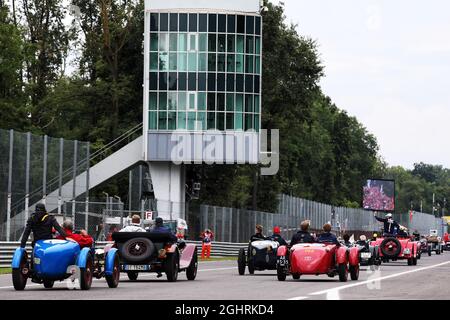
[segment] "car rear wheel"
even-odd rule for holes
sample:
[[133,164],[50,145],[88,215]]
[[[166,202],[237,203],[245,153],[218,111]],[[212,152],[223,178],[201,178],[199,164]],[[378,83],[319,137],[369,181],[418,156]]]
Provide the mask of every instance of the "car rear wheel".
[[191,281],[195,280],[197,274],[198,266],[198,259],[197,248],[196,248],[193,255],[191,262],[187,270],[186,271],[187,278],[190,282]]
[[54,284],[54,281],[48,280],[44,280],[44,283],[43,281],[44,286],[46,289],[50,289],[53,288]]
[[292,274],[293,279],[295,280],[299,280],[301,276],[300,274]]
[[88,290],[91,288],[93,277],[93,263],[91,255],[89,254],[86,260],[86,264],[84,268],[80,268],[80,280],[79,278],[80,286],[81,290]]
[[351,279],[354,280],[358,280],[359,278],[359,265],[355,266],[350,266],[350,271]]
[[172,254],[168,254],[165,263],[165,271],[167,278],[168,282],[176,282],[178,277],[179,265],[179,261],[177,252],[176,252]]
[[134,271],[131,271],[127,272],[127,275],[130,281],[136,281],[138,278],[139,273]]
[[[105,276],[109,288],[117,288],[120,280],[120,264],[119,257],[116,253],[114,260],[114,264],[113,268],[112,275],[108,276]],[[135,279],[133,280],[136,280],[138,276],[138,272],[135,272]],[[130,274],[128,274],[129,279],[132,280],[130,277]]]
[[239,251],[238,258],[238,271],[239,275],[243,275],[245,274],[246,260],[245,249],[243,248],[242,247]]
[[255,271],[253,260],[252,258],[249,258],[248,263],[248,270],[251,275],[253,275]]
[[346,264],[339,264],[338,268],[339,280],[342,282],[347,282],[348,278],[348,269]]
[[417,265],[418,259],[416,258],[412,258],[412,265],[416,266]]
[[26,253],[25,253],[22,258],[19,268],[15,269],[12,270],[12,274],[13,284],[15,290],[21,291],[25,289],[28,278],[27,272],[28,266],[28,259]]
[[152,241],[146,238],[136,238],[128,240],[124,243],[121,249],[121,256],[127,261],[137,263],[141,262],[150,258],[155,251],[155,247]]
[[283,267],[277,267],[277,277],[279,281],[285,281],[286,279],[286,274]]
[[428,256],[431,256],[432,255],[432,251],[430,245],[428,248]]

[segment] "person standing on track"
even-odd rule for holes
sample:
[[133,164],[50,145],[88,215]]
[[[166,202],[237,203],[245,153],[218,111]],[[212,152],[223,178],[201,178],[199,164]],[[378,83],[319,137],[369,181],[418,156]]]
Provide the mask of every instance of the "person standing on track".
[[209,259],[210,259],[212,243],[212,238],[213,240],[214,235],[210,229],[206,229],[201,235],[200,237],[202,240],[202,246],[201,259],[204,259],[206,254],[206,258]]

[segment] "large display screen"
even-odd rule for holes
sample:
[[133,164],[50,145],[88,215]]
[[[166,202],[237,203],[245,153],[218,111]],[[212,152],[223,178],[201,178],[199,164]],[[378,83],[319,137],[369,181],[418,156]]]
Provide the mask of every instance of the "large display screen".
[[369,179],[363,188],[363,208],[367,210],[390,212],[392,212],[395,210],[395,181],[391,180],[379,180]]

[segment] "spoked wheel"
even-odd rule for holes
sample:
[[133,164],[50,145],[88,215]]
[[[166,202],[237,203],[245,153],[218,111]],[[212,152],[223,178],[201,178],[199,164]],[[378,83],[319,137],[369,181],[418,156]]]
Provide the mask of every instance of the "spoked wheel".
[[53,288],[54,284],[54,281],[48,280],[44,280],[44,282],[43,283],[45,288],[49,289]]
[[357,266],[350,266],[350,271],[351,279],[355,281],[359,279],[359,272],[360,270],[359,265],[355,265]]
[[86,261],[86,265],[84,268],[80,268],[80,286],[81,290],[88,290],[91,288],[93,277],[93,263],[92,256],[89,254]]
[[346,264],[339,264],[338,268],[339,280],[342,282],[347,282],[348,278],[348,269]]
[[[112,275],[106,275],[105,278],[110,289],[111,288],[117,288],[120,280],[120,264],[119,257],[116,253],[114,260],[114,264],[113,268]],[[137,272],[129,272],[128,275],[129,279],[133,281],[137,280],[138,274]]]
[[134,271],[130,271],[126,273],[128,274],[127,275],[130,281],[136,281],[138,277],[138,275],[139,273]]
[[178,277],[179,266],[178,255],[177,253],[173,253],[168,255],[166,260],[165,263],[165,271],[167,278],[168,282],[176,282]]
[[198,257],[197,248],[196,248],[193,255],[191,262],[187,270],[186,271],[186,275],[188,280],[191,281],[195,280],[197,274],[198,266]]
[[25,289],[28,278],[29,267],[28,264],[28,258],[26,253],[22,256],[22,260],[18,269],[13,269],[12,272],[13,285],[15,289],[16,290],[20,291]]
[[245,273],[246,261],[246,257],[245,250],[246,249],[242,248],[239,250],[238,259],[238,271],[239,275],[244,275]]
[[286,279],[286,274],[284,270],[284,268],[279,266],[278,268],[277,266],[277,277],[279,281],[285,281]]

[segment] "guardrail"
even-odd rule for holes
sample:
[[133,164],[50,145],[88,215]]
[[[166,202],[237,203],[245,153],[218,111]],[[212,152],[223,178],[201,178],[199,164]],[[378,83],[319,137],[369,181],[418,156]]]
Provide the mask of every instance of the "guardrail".
[[[212,242],[211,257],[217,258],[218,257],[237,257],[240,248],[245,248],[249,245],[245,243],[240,244],[238,243],[226,243]],[[11,262],[15,251],[20,245],[20,242],[0,242],[0,268],[7,268],[11,266]],[[198,252],[200,256],[201,250],[201,246],[203,244],[199,241],[185,241],[188,243],[196,244],[198,247]],[[96,248],[102,248],[111,242],[96,242]],[[26,248],[29,253],[31,250],[31,242],[28,242]]]

